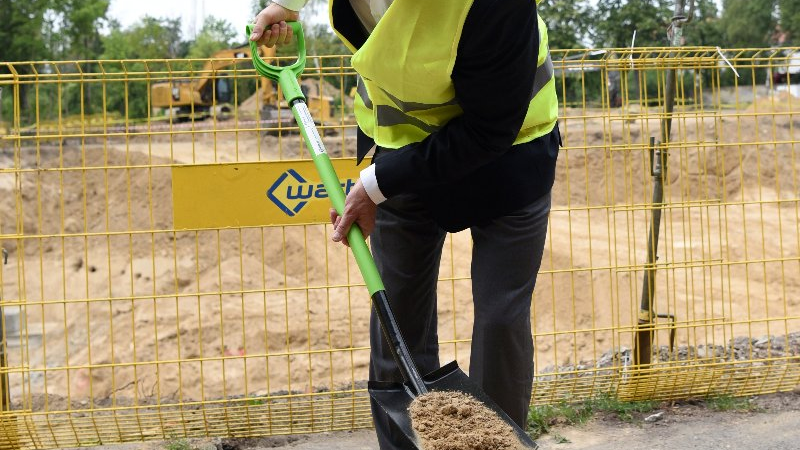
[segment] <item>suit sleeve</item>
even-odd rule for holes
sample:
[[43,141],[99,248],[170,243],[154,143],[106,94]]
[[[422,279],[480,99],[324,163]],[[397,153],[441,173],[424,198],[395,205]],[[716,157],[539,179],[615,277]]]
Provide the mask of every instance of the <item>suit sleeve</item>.
[[[482,166],[495,160],[511,148],[521,127],[531,100],[538,56],[539,34],[535,2],[528,0],[476,0],[467,16],[451,78],[455,89],[455,94],[463,113],[418,144],[390,152],[375,162],[374,174],[380,198],[388,198],[401,193],[428,190],[460,179]],[[374,192],[369,195],[375,199]]]

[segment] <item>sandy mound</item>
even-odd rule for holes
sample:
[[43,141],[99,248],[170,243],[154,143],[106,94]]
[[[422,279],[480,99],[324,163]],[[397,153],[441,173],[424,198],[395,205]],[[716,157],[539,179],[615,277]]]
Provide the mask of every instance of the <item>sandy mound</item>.
[[513,429],[482,403],[469,395],[459,392],[433,392],[416,398],[409,407],[413,427],[422,443],[422,450],[520,450],[525,448],[519,441]]
[[[29,236],[2,240],[10,262],[0,270],[0,295],[4,302],[25,302],[29,333],[42,335],[25,349],[9,349],[9,366],[30,368],[30,378],[11,372],[12,397],[22,398],[24,392],[68,395],[73,399],[119,397],[201,400],[259,395],[278,391],[307,392],[353,385],[367,377],[369,301],[354,262],[345,249],[330,242],[330,227],[317,225],[172,232],[172,164],[295,159],[307,154],[297,135],[277,137],[230,129],[202,133],[181,127],[177,132],[82,141],[76,138],[0,150],[2,167],[22,167],[22,173],[0,172],[0,234]],[[797,225],[799,102],[777,97],[755,103],[750,114],[728,108],[696,118],[690,110],[675,122],[660,246],[660,262],[672,265],[658,271],[657,311],[677,315],[677,345],[725,345],[731,337],[785,333],[798,329],[797,308],[800,303],[799,229]],[[562,128],[566,145],[559,157],[548,241],[533,301],[532,315],[537,369],[596,360],[608,349],[632,346],[628,326],[636,320],[652,189],[647,148],[649,136],[659,134],[656,112],[581,110],[566,110]],[[440,272],[439,332],[442,362],[455,359],[467,371],[473,312],[470,280],[471,239],[468,231],[447,237]],[[352,136],[325,137],[330,155],[353,154]],[[668,333],[659,331],[662,345]]]

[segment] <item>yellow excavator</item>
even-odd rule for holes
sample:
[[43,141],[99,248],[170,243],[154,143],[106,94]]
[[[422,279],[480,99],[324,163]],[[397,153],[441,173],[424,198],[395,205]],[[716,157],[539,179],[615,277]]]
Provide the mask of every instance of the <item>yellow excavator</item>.
[[[153,108],[178,121],[201,120],[212,117],[223,121],[232,115],[236,99],[234,95],[234,78],[231,71],[224,71],[225,68],[241,63],[249,64],[251,60],[249,44],[240,47],[222,50],[211,56],[197,76],[156,82],[151,85],[151,100]],[[257,96],[256,104],[261,105],[260,116],[262,120],[275,123],[293,121],[291,110],[278,92],[275,85],[264,77],[259,77],[258,86],[253,96]],[[314,79],[301,82],[305,92],[314,92],[307,96],[308,105],[313,117],[321,123],[330,122],[333,103],[333,97],[320,95],[314,84]],[[266,58],[275,57],[275,48],[263,46],[259,50],[259,56]],[[245,103],[254,103],[245,99]],[[283,109],[279,115],[278,108]],[[250,111],[254,116],[256,111]]]

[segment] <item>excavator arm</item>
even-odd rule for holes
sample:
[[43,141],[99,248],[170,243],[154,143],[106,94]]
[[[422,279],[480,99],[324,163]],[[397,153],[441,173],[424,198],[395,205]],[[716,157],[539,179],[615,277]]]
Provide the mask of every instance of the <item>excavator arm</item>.
[[[152,107],[169,109],[171,113],[177,111],[178,117],[184,119],[193,115],[202,117],[212,112],[210,108],[224,104],[230,104],[233,100],[232,77],[223,71],[230,66],[251,61],[250,48],[248,44],[240,47],[218,51],[206,60],[203,67],[196,76],[188,80],[172,80],[153,83],[151,89]],[[277,96],[274,88],[266,79],[260,78],[259,90],[264,104],[277,102]],[[262,46],[259,50],[259,55],[263,58],[275,57],[275,49]]]

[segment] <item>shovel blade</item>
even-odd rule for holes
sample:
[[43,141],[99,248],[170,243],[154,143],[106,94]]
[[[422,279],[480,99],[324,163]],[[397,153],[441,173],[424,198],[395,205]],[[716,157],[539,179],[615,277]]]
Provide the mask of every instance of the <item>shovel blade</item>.
[[[520,441],[525,448],[538,449],[538,445],[501,409],[458,367],[457,363],[454,361],[422,377],[428,391],[455,391],[468,394],[496,413],[498,417],[512,427]],[[415,397],[413,391],[403,383],[370,381],[368,388],[369,394],[386,413],[391,420],[418,448],[422,448],[419,440],[413,429],[408,409]]]

